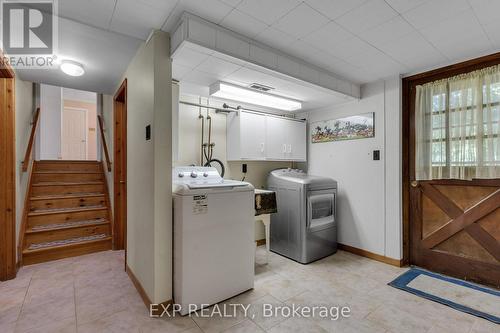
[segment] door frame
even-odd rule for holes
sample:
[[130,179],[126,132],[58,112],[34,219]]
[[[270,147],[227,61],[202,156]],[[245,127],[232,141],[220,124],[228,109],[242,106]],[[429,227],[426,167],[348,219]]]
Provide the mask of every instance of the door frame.
[[403,264],[407,265],[411,263],[412,254],[411,251],[411,225],[415,222],[412,221],[410,200],[411,182],[415,180],[414,156],[415,152],[415,125],[414,121],[415,107],[415,92],[416,86],[430,82],[466,73],[488,67],[494,66],[500,64],[500,52],[473,59],[448,66],[406,77],[402,79],[402,130],[403,134],[402,139],[402,178],[403,224]]
[[[0,165],[0,281],[12,279],[16,277],[17,270],[16,255],[16,175],[15,120],[15,73],[9,65],[4,63],[0,69],[0,80],[2,80],[2,87],[5,82],[5,89],[0,90],[0,133],[2,133],[2,137],[0,137],[0,158],[2,162]],[[4,56],[2,50],[0,50],[0,58]]]
[[63,137],[62,132],[63,134],[64,117],[64,113],[66,109],[68,109],[78,111],[83,111],[85,114],[85,122],[84,126],[85,130],[85,156],[83,160],[88,160],[88,130],[89,132],[88,123],[88,109],[83,108],[71,107],[67,107],[63,106],[62,108],[61,119],[61,158],[64,160],[62,148],[64,138]]
[[[126,254],[127,232],[127,153],[127,79],[124,80],[114,96],[113,101],[113,185],[114,218],[113,225],[113,249],[118,250],[125,249]],[[119,108],[122,113],[122,121],[119,125],[117,122],[117,111]],[[122,141],[118,143],[117,129],[120,129]],[[122,174],[122,179],[118,176]]]

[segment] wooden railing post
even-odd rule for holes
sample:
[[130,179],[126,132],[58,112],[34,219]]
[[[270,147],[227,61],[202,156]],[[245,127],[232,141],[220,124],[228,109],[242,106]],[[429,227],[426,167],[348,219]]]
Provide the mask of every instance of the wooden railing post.
[[24,159],[22,163],[22,171],[25,172],[28,170],[31,155],[32,149],[34,142],[36,131],[38,125],[40,112],[40,108],[37,108],[35,112],[34,118],[33,122],[30,136]]
[[106,164],[108,172],[111,172],[111,164],[108,150],[105,137],[104,132],[103,120],[101,115],[98,115],[98,122],[100,130],[101,135],[101,139],[106,160]]

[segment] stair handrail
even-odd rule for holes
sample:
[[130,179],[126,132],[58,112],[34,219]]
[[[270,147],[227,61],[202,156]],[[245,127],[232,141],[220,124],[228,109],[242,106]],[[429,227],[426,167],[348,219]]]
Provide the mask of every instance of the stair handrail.
[[29,166],[30,159],[32,152],[35,136],[38,125],[40,112],[39,106],[36,110],[33,118],[32,127],[29,140],[24,159],[22,163],[22,171],[25,172],[28,170]]
[[101,139],[103,144],[104,155],[105,153],[106,164],[108,172],[111,172],[111,163],[107,146],[106,139],[104,134],[104,130],[103,119],[101,115],[97,115],[98,119],[99,127],[101,135]]

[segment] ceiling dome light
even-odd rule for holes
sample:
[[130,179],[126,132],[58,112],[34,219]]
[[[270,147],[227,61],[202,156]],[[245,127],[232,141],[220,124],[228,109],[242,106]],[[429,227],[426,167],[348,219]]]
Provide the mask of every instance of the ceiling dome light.
[[85,72],[83,65],[79,63],[72,61],[68,60],[64,60],[60,66],[61,71],[68,75],[73,76],[82,76]]

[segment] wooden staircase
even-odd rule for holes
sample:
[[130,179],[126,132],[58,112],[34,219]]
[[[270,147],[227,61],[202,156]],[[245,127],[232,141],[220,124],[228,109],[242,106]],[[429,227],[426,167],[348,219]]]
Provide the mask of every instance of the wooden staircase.
[[22,262],[26,265],[112,249],[111,216],[108,191],[102,164],[96,161],[34,161],[31,182],[27,195],[29,196],[25,209],[23,225],[24,229],[24,236],[22,240]]

